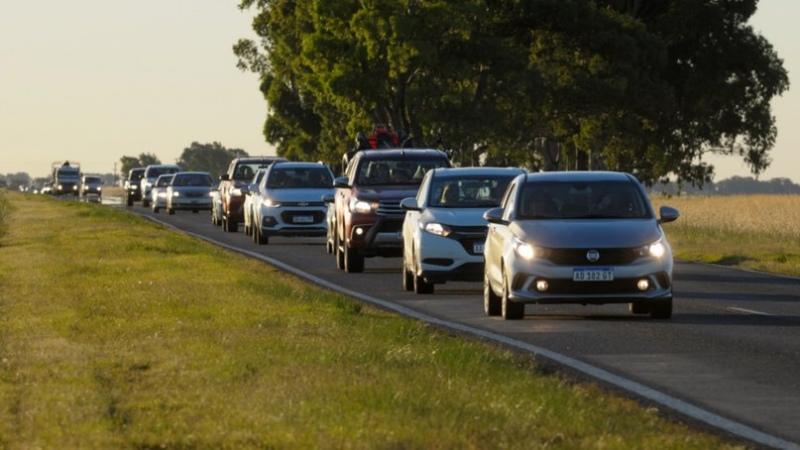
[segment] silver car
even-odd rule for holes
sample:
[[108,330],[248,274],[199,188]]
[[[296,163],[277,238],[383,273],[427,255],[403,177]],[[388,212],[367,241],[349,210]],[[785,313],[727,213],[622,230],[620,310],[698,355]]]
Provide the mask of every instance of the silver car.
[[158,213],[161,208],[166,208],[167,204],[167,189],[170,184],[174,174],[161,174],[151,186],[151,205],[154,213]]
[[649,314],[651,318],[668,319],[672,316],[673,302],[672,278],[673,260],[671,248],[661,228],[661,224],[676,220],[680,214],[675,208],[661,206],[659,218],[655,215],[645,190],[634,176],[617,172],[548,172],[522,175],[511,183],[500,207],[487,210],[484,216],[489,223],[485,252],[484,287],[484,308],[487,315],[501,315],[506,319],[523,319],[525,303],[544,304],[598,304],[627,303],[633,314]]
[[258,245],[268,244],[269,236],[325,236],[327,232],[327,206],[323,201],[323,196],[333,196],[333,175],[330,169],[323,164],[311,162],[275,162],[270,167],[254,192],[252,232],[254,242]]
[[175,173],[167,190],[167,203],[166,207],[168,214],[174,214],[176,210],[189,210],[195,213],[201,210],[211,211],[212,207],[212,199],[211,192],[215,183],[212,177],[208,172],[190,171]]

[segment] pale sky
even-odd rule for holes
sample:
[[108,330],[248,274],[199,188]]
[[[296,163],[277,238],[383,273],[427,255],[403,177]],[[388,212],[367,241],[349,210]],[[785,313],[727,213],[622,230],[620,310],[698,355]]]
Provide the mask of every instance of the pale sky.
[[[238,0],[48,0],[28,1],[0,0],[0,174],[27,172],[33,177],[46,177],[53,162],[67,160],[79,162],[86,173],[112,173],[121,157],[153,153],[165,163],[173,163],[192,142],[219,142],[227,148],[241,148],[253,155],[275,153],[264,141],[262,129],[267,107],[258,89],[257,75],[239,71],[231,47],[240,38],[256,38],[251,30],[251,13],[238,10]],[[800,112],[800,45],[796,21],[800,14],[800,0],[762,0],[751,24],[772,43],[794,83],[786,94],[773,100],[773,114],[777,117],[778,139],[771,153],[773,163],[761,177],[762,181],[778,177],[800,181],[800,124],[795,123]],[[709,159],[717,168],[717,181],[734,176],[751,176],[739,157]]]

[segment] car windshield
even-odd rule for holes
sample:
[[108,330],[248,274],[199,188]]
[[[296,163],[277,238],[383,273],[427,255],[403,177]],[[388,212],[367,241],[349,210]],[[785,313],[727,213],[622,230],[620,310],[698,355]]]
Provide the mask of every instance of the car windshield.
[[357,180],[358,184],[367,186],[372,185],[393,185],[400,184],[419,185],[426,172],[433,168],[447,167],[447,161],[443,159],[416,159],[403,158],[394,160],[385,159],[364,161],[360,168]]
[[148,178],[156,178],[164,174],[171,174],[176,172],[180,169],[173,167],[150,167],[148,171]]
[[428,206],[434,207],[457,208],[489,208],[499,206],[500,201],[515,173],[511,176],[475,176],[460,178],[439,178],[432,181],[429,195]]
[[242,163],[237,166],[234,172],[233,177],[234,180],[246,181],[250,182],[259,169],[268,169],[273,162],[261,161],[246,163]]
[[162,175],[157,179],[156,184],[157,187],[162,187],[169,186],[171,181],[173,177],[170,175]]
[[521,219],[597,219],[620,218],[652,218],[645,199],[636,185],[630,182],[610,181],[579,182],[534,182],[525,184],[522,188],[520,196],[519,213]]
[[284,168],[277,166],[270,173],[267,182],[267,187],[272,189],[277,188],[309,189],[332,188],[333,180],[329,171],[324,167]]
[[187,175],[174,176],[171,186],[186,186],[207,187],[211,187],[214,183],[214,182],[211,176],[206,174],[185,174]]

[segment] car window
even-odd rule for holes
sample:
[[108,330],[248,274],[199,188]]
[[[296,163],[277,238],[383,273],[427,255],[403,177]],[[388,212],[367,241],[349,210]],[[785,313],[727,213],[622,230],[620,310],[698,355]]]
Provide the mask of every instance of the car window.
[[419,185],[427,171],[434,168],[448,167],[447,161],[443,159],[433,159],[429,158],[416,160],[407,158],[397,159],[362,160],[356,178],[356,182],[361,185],[381,185],[402,184]]
[[517,174],[509,176],[477,176],[453,178],[445,177],[432,180],[428,206],[435,207],[466,208],[489,208],[499,206],[502,197],[511,181]]
[[556,219],[651,218],[651,214],[646,202],[637,186],[630,182],[606,181],[594,181],[590,182],[534,182],[524,184],[520,198],[520,218]]
[[183,175],[174,177],[172,182],[172,186],[185,186],[206,187],[210,187],[214,184],[213,180],[210,175],[198,174],[193,174],[189,175]]
[[276,166],[270,173],[267,182],[267,188],[274,188],[315,189],[324,188],[331,188],[333,183],[332,177],[328,169],[324,167],[282,168]]

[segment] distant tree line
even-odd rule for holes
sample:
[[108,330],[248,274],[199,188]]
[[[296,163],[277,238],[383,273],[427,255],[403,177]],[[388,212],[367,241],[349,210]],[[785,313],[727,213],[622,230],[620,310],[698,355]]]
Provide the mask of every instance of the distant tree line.
[[713,168],[700,157],[709,153],[741,156],[756,176],[766,168],[777,131],[769,102],[789,88],[788,74],[771,44],[747,24],[757,8],[757,0],[720,1],[716,0],[530,0],[511,2],[487,0],[418,0],[340,1],[240,0],[240,9],[255,9],[254,29],[260,41],[241,40],[233,47],[241,68],[258,73],[269,112],[264,128],[265,139],[276,146],[279,157],[337,163],[356,135],[379,122],[410,133],[418,146],[443,146],[453,151],[457,163],[474,165],[483,152],[488,164],[521,166],[533,170],[577,170],[603,168],[632,172],[648,185],[667,177],[700,186],[713,180]]
[[652,186],[652,192],[659,192],[671,195],[685,194],[708,195],[736,195],[769,194],[800,194],[800,184],[796,184],[787,178],[774,178],[770,180],[761,181],[751,177],[743,177],[736,176],[717,182],[712,182],[708,183],[702,187],[680,185],[676,183],[658,183]]
[[[247,152],[239,148],[229,149],[217,142],[202,144],[193,141],[190,146],[185,148],[178,159],[172,163],[179,165],[183,170],[196,171],[205,171],[211,173],[215,178],[226,171],[231,160],[237,157],[249,156]],[[162,164],[161,160],[155,155],[151,153],[142,153],[138,157],[124,156],[120,158],[122,178],[134,167],[145,167],[152,164]]]

